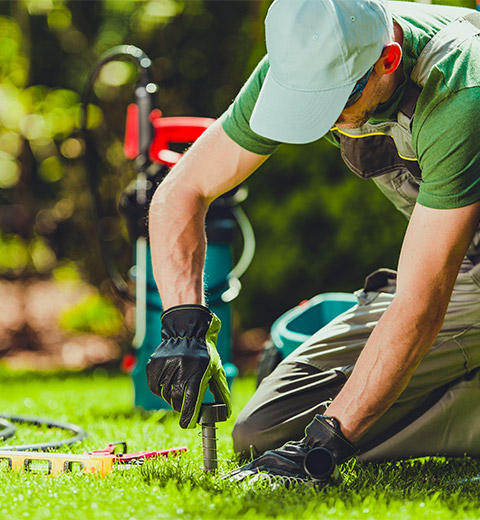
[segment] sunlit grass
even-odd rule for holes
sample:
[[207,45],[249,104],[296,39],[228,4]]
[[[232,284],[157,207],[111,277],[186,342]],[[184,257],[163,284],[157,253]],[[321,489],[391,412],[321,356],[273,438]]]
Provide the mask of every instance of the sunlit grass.
[[[321,490],[298,488],[289,489],[241,486],[203,472],[199,428],[187,431],[179,429],[176,415],[160,412],[145,414],[133,408],[133,391],[130,378],[122,374],[110,374],[104,371],[53,374],[13,373],[3,370],[0,374],[0,412],[45,417],[81,425],[90,434],[86,440],[64,450],[77,453],[98,449],[113,441],[127,441],[129,451],[151,450],[184,445],[189,449],[185,455],[172,459],[147,461],[144,465],[124,471],[114,471],[104,478],[83,474],[63,474],[56,478],[37,473],[15,472],[0,466],[0,517],[5,520],[22,518],[49,519],[55,518],[82,519],[220,518],[224,519],[277,518],[293,519],[314,518],[436,519],[479,518],[480,462],[472,459],[430,459],[380,464],[366,464],[351,462],[342,469],[345,478],[342,485]],[[67,437],[64,432],[20,424],[17,434],[0,445],[39,442]],[[230,436],[233,423],[232,419],[218,426],[219,475],[225,473],[236,465]],[[237,379],[233,391],[235,416],[254,390],[253,378]]]

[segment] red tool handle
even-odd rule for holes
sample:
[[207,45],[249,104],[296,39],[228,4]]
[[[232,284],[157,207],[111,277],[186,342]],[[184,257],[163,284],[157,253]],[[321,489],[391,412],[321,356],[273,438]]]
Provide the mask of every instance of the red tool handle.
[[[100,455],[109,456],[113,455],[115,456],[114,460],[118,462],[127,462],[135,460],[150,458],[161,456],[177,455],[187,451],[187,447],[177,447],[154,451],[145,451],[130,453],[125,453],[126,449],[127,449],[126,442],[118,442],[107,445],[104,449],[90,452],[91,455]],[[124,451],[119,453],[115,453],[116,446],[121,445]]]
[[[154,130],[154,134],[149,153],[151,161],[159,162],[171,167],[176,164],[183,155],[170,149],[171,143],[193,143],[214,121],[215,119],[199,117],[169,117],[163,118],[160,110],[156,109],[151,112],[150,119]],[[130,104],[127,109],[127,114],[124,147],[124,152],[126,157],[133,160],[138,156],[138,107],[134,104]]]
[[134,460],[145,459],[157,457],[162,456],[166,457],[172,455],[177,455],[187,451],[187,447],[175,447],[157,451],[144,451],[132,453],[121,454],[117,454],[115,460],[118,462],[126,462]]
[[97,455],[118,455],[114,452],[117,448],[117,446],[121,446],[121,452],[119,453],[125,453],[127,450],[127,445],[125,441],[118,441],[120,442],[116,442],[108,444],[104,449],[91,451],[90,454]]

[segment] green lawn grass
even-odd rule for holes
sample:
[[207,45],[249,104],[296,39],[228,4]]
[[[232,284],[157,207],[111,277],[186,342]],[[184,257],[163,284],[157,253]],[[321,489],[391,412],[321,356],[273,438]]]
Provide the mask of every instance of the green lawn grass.
[[[175,414],[156,412],[147,416],[134,409],[132,384],[128,375],[98,371],[78,373],[18,373],[0,369],[0,413],[30,415],[75,423],[84,427],[90,435],[86,440],[63,450],[77,453],[102,448],[111,441],[127,441],[129,451],[157,449],[183,445],[188,447],[188,452],[180,458],[148,462],[142,466],[125,471],[112,472],[104,478],[83,474],[63,474],[55,478],[38,473],[14,472],[4,468],[0,472],[0,516],[2,520],[29,518],[42,519],[190,519],[251,519],[280,518],[297,520],[306,518],[419,519],[480,518],[480,481],[474,478],[480,474],[480,462],[470,459],[426,459],[396,463],[374,464],[350,463],[342,469],[345,479],[342,485],[321,490],[305,489],[270,489],[263,487],[244,487],[203,473],[200,429],[186,431],[179,428]],[[64,432],[31,426],[19,426],[16,436],[0,445],[40,442],[65,438]],[[231,445],[230,434],[234,421],[230,420],[219,425],[218,436],[220,474],[235,466],[235,458]],[[254,390],[254,381],[250,378],[239,378],[234,382],[234,417]]]

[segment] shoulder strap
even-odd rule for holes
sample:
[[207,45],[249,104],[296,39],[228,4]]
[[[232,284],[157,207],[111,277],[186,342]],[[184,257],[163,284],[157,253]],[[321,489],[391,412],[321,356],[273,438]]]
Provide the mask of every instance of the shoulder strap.
[[410,129],[417,101],[422,89],[415,83],[413,81],[409,80],[406,85],[403,97],[398,110],[398,121],[405,129]]
[[479,29],[480,29],[480,12],[476,10],[463,17],[470,22],[473,25]]
[[480,33],[480,12],[476,11],[472,12],[455,20],[447,25],[435,34],[424,47],[417,60],[417,62],[411,73],[411,77],[406,86],[404,95],[399,109],[398,120],[400,124],[406,128],[410,128],[418,98],[430,72],[437,62],[469,38]]
[[458,18],[444,27],[430,39],[418,57],[417,62],[412,71],[411,78],[416,84],[423,87],[432,69],[442,58],[446,56],[471,37],[480,33],[480,12],[472,11],[472,13]]

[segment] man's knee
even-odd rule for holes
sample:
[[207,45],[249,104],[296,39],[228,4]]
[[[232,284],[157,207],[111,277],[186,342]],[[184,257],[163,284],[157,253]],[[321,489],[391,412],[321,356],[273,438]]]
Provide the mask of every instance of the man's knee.
[[269,450],[279,448],[286,442],[300,439],[303,437],[306,424],[311,420],[304,417],[297,420],[279,420],[276,414],[272,416],[264,410],[257,410],[250,413],[248,409],[244,409],[240,414],[237,419],[232,432],[234,451],[243,458],[246,459],[259,456]]
[[235,423],[232,433],[234,451],[243,458],[247,459],[259,456],[264,451],[259,451],[257,447],[258,446],[261,434],[255,420],[253,420],[251,416],[241,412]]

